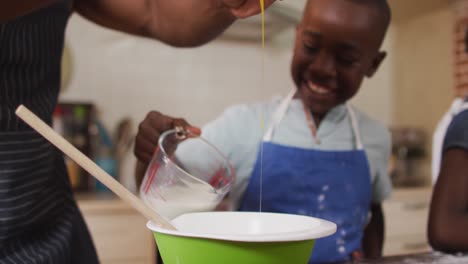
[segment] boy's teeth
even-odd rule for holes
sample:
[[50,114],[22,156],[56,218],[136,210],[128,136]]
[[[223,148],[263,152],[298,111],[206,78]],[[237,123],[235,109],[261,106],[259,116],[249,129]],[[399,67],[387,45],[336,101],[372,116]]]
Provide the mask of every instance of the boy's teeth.
[[318,94],[322,95],[329,94],[330,92],[329,90],[320,86],[316,85],[310,81],[307,82],[309,89]]

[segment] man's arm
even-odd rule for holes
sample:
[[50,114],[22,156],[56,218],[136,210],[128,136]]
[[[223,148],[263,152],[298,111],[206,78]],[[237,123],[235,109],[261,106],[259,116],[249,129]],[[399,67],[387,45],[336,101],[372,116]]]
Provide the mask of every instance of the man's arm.
[[363,243],[364,258],[378,258],[382,256],[383,243],[384,239],[384,217],[382,208],[380,203],[378,204],[372,204],[371,209],[372,214],[371,219],[364,232]]
[[25,15],[33,11],[44,7],[56,1],[57,0],[18,0],[10,1],[6,0],[4,1],[0,1],[0,23],[3,23],[20,16]]
[[[154,38],[173,46],[185,47],[201,45],[215,38],[220,34],[239,17],[246,17],[259,13],[259,0],[75,0],[75,10],[85,17],[103,26],[132,34]],[[274,0],[265,0],[265,5],[269,6]]]
[[447,252],[458,252],[456,251],[468,252],[468,161],[468,151],[461,148],[450,148],[444,153],[441,167],[441,171],[436,184],[434,188],[429,216],[428,233],[429,242],[434,249]]

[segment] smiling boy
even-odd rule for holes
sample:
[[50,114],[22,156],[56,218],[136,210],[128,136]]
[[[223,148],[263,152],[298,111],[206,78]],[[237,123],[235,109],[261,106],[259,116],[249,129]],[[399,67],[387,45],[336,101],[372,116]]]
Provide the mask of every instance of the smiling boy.
[[[384,126],[351,106],[347,103],[358,91],[364,78],[373,76],[386,55],[380,48],[389,25],[391,14],[386,0],[309,0],[304,10],[303,17],[297,28],[291,70],[295,86],[286,97],[256,104],[232,106],[221,116],[203,127],[202,136],[217,146],[231,161],[237,173],[237,178],[230,195],[235,209],[246,211],[258,211],[261,197],[262,211],[308,215],[333,221],[339,227],[334,235],[317,241],[310,263],[320,263],[344,261],[361,257],[375,258],[382,255],[384,222],[381,202],[388,197],[391,191],[391,183],[386,171],[390,152],[390,134]],[[135,153],[139,160],[139,168],[146,168],[160,133],[177,125],[182,125],[193,130],[184,120],[172,118],[157,112],[151,112],[141,124],[136,141]],[[264,131],[261,126],[263,116],[267,120]],[[201,163],[204,157],[198,157]]]

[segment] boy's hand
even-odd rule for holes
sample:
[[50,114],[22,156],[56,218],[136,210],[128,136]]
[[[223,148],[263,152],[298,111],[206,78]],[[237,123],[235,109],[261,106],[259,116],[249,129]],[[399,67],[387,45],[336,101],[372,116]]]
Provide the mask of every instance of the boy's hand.
[[173,118],[165,115],[155,111],[151,111],[153,112],[148,113],[144,120],[139,124],[138,132],[136,136],[135,142],[134,153],[138,160],[146,166],[148,165],[151,160],[158,143],[159,137],[162,133],[168,130],[172,129],[176,127],[181,127],[185,130],[189,131],[195,135],[201,135],[201,129],[192,126],[187,122],[183,119],[179,118]]
[[[238,18],[246,18],[260,13],[261,11],[260,0],[222,0],[223,4],[229,8],[234,16]],[[271,5],[275,0],[264,0],[264,5],[265,9]]]

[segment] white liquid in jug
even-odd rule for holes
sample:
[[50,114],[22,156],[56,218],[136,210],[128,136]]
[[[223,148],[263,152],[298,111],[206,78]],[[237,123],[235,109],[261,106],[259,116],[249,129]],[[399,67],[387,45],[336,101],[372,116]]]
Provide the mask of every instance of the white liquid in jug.
[[184,186],[172,186],[166,189],[158,190],[158,193],[150,193],[155,191],[151,189],[148,194],[142,196],[143,201],[153,209],[163,216],[169,219],[173,219],[180,215],[187,213],[196,212],[211,211],[215,209],[219,202],[218,194],[206,192],[206,186],[195,184],[191,184],[190,187]]

